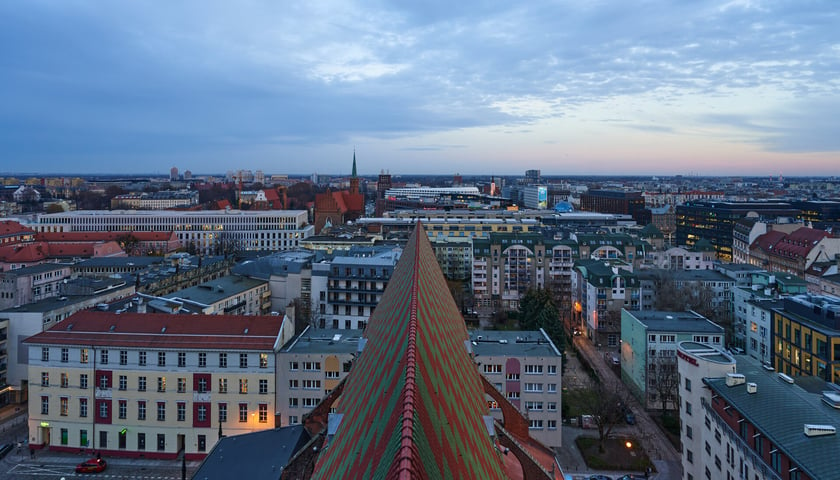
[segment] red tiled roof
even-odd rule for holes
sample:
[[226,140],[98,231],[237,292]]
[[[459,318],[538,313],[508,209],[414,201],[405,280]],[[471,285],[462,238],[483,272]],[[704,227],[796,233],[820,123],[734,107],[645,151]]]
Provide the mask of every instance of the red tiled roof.
[[97,231],[95,232],[40,232],[36,234],[36,240],[51,242],[85,242],[112,241],[129,234],[140,241],[168,241],[173,238],[174,232],[169,231],[151,232],[119,232]]
[[450,293],[426,234],[419,223],[401,256],[387,287],[365,331],[366,344],[347,377],[337,410],[344,415],[336,433],[317,461],[312,478],[447,478],[482,479],[505,478],[504,465],[484,423],[487,407],[478,371],[465,346],[468,336],[464,321]]
[[775,244],[782,240],[786,234],[780,231],[772,230],[757,237],[749,248],[757,248],[768,254],[772,253]]
[[337,206],[338,210],[342,213],[347,212],[347,206],[344,201],[344,197],[343,192],[332,192],[332,196]]
[[794,258],[806,258],[811,251],[822,239],[830,236],[827,232],[811,228],[803,227],[788,234],[780,231],[770,231],[756,238],[751,248],[758,247],[769,255],[773,255]]
[[41,242],[34,242],[25,244],[9,245],[0,247],[0,261],[8,263],[30,263],[45,260],[48,256],[49,250],[45,244]]
[[271,350],[277,342],[283,320],[282,316],[187,315],[125,313],[118,315],[112,313],[93,310],[85,310],[76,313],[46,331],[27,338],[24,342],[32,344],[69,345],[88,345],[96,347],[122,346],[139,348],[224,349],[234,349]]
[[26,235],[35,233],[33,230],[20,224],[19,222],[10,220],[0,221],[0,237],[11,236],[21,234]]
[[264,189],[263,192],[267,201],[270,202],[281,200],[276,190],[272,189]]

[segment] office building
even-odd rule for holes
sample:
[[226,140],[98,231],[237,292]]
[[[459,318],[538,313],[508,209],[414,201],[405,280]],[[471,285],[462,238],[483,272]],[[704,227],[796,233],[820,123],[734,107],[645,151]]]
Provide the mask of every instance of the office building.
[[784,308],[773,310],[771,331],[773,339],[773,365],[776,371],[795,376],[815,376],[827,382],[840,385],[840,297],[805,294],[790,296],[783,300]]

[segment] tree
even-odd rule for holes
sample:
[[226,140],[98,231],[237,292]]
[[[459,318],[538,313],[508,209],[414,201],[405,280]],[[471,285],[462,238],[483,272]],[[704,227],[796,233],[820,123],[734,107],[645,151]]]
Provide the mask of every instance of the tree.
[[598,429],[599,441],[599,452],[603,453],[605,450],[604,443],[611,433],[613,428],[624,420],[625,414],[624,407],[628,402],[628,393],[620,384],[616,379],[608,378],[595,383],[593,387],[594,393],[592,406],[593,419]]
[[140,241],[131,233],[118,236],[116,240],[119,245],[129,256],[133,255],[136,248]]
[[676,409],[678,398],[678,391],[680,380],[677,368],[676,356],[653,356],[648,366],[648,389],[657,395],[657,399],[660,403],[660,408],[664,419],[669,409],[669,403]]
[[559,312],[556,306],[554,298],[550,291],[543,289],[529,289],[521,299],[519,306],[519,321],[520,327],[524,330],[537,330],[541,328],[545,330],[550,339],[557,345],[563,345],[565,342],[565,333],[560,320]]

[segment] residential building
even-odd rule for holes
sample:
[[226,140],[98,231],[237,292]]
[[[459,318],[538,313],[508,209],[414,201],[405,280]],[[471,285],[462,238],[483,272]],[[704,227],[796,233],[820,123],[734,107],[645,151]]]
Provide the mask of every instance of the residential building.
[[289,322],[280,317],[236,316],[204,316],[152,314],[115,314],[85,310],[74,315],[50,329],[26,339],[28,350],[30,395],[29,408],[30,448],[72,452],[91,449],[104,455],[173,459],[181,452],[189,459],[201,459],[211,450],[221,434],[234,435],[275,428],[276,382],[276,349],[293,334]]
[[784,309],[774,309],[772,319],[772,332],[774,350],[773,357],[773,365],[776,371],[791,375],[815,376],[827,382],[840,385],[840,298],[836,297],[808,294],[790,296],[784,299]]
[[[728,478],[767,480],[810,480],[836,478],[837,465],[832,459],[840,449],[840,439],[836,432],[840,419],[840,394],[824,381],[800,382],[788,376],[769,371],[756,360],[745,356],[733,356],[736,372],[727,371],[733,367],[725,353],[719,352],[719,364],[705,368],[704,359],[687,348],[679,357],[682,378],[680,395],[683,399],[680,417],[683,433],[683,470],[685,479]],[[711,352],[707,358],[714,359],[716,354]]]
[[790,233],[774,230],[762,235],[758,236],[750,247],[750,263],[770,271],[799,276],[804,278],[806,272],[814,262],[829,262],[835,259],[835,255],[840,255],[840,238],[832,238],[828,232],[805,227],[801,227]]
[[314,233],[314,227],[308,223],[308,213],[304,210],[281,210],[259,211],[224,210],[207,211],[129,210],[107,211],[83,210],[40,215],[32,227],[38,231],[91,232],[105,231],[136,232],[174,231],[183,246],[208,254],[217,251],[225,252],[232,249],[249,250],[287,250],[297,248],[300,241]]
[[19,222],[11,220],[0,221],[0,246],[13,245],[30,242],[34,240],[35,235],[35,231],[20,224]]
[[66,264],[50,263],[0,272],[0,310],[22,305],[48,298],[60,296],[60,283],[71,276],[71,266]]
[[[714,426],[715,435],[712,434],[713,428],[708,413],[704,410],[711,402],[711,395],[703,383],[704,378],[719,378],[736,372],[736,361],[731,355],[718,347],[691,341],[682,341],[677,344],[676,359],[679,383],[678,387],[679,413],[681,422],[680,435],[680,444],[682,448],[682,480],[701,480],[705,478],[728,478],[722,475],[706,476],[706,472],[720,464],[720,459],[726,459],[727,466],[733,459],[733,452],[720,443],[721,431],[718,425]],[[727,477],[753,480],[749,473],[744,472],[742,462],[740,475]],[[714,445],[718,461],[716,464],[710,446]],[[709,449],[705,450],[705,445],[709,445]]]
[[653,250],[648,244],[627,234],[619,233],[595,234],[575,233],[569,237],[578,243],[580,252],[580,258],[619,259],[624,261],[633,266],[639,266],[645,258],[647,250]]
[[637,311],[621,310],[621,330],[620,367],[622,380],[645,408],[651,409],[676,410],[678,406],[677,344],[687,341],[707,344],[719,349],[724,347],[724,329],[696,312]]
[[[550,447],[557,448],[562,446],[561,417],[561,354],[544,331],[510,331],[487,330],[471,332],[470,339],[475,362],[479,365],[479,370],[490,384],[524,415],[528,418],[530,435]],[[490,396],[486,395],[487,404],[491,415],[498,421],[504,421],[499,403]]]
[[472,239],[464,237],[450,237],[440,236],[430,240],[437,259],[445,277],[451,280],[470,281],[472,273],[472,256],[473,252]]
[[621,309],[638,310],[642,308],[640,283],[638,278],[632,271],[632,267],[618,260],[604,260],[582,259],[575,262],[572,278],[572,299],[574,310],[579,317],[573,320],[577,328],[581,328],[581,333],[597,345],[604,345],[610,347],[617,347],[621,338]]
[[199,201],[199,191],[184,190],[172,191],[165,190],[154,192],[136,192],[125,194],[115,196],[111,201],[111,209],[162,210],[160,209],[183,208],[198,205]]
[[173,292],[164,296],[169,304],[178,304],[175,310],[184,313],[198,313],[208,315],[265,315],[271,311],[271,294],[268,281],[237,275],[228,275],[194,286]]
[[324,257],[320,253],[304,250],[296,250],[275,253],[271,255],[246,261],[235,266],[232,270],[235,274],[268,281],[271,301],[270,309],[274,312],[284,312],[287,306],[298,300],[301,310],[298,314],[308,318],[313,309],[312,288],[312,263]]
[[772,231],[780,231],[786,233],[790,233],[804,226],[802,223],[771,223],[760,221],[755,217],[745,217],[734,222],[733,229],[732,262],[742,264],[750,263],[750,251],[751,247],[758,237]]
[[703,245],[712,245],[707,242],[698,242],[691,250],[684,247],[672,247],[662,251],[645,251],[645,264],[651,267],[668,270],[713,270],[716,263],[715,253],[713,249],[709,249],[703,248]]

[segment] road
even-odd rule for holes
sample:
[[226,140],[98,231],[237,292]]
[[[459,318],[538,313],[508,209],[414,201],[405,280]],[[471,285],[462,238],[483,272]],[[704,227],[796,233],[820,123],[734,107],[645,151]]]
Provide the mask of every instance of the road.
[[[635,397],[631,396],[628,390],[629,406],[636,415],[635,434],[646,448],[648,455],[654,463],[658,472],[655,478],[674,479],[682,478],[681,456]],[[600,378],[616,381],[624,388],[626,388],[620,380],[615,369],[606,363],[603,353],[595,348],[591,343],[579,335],[573,341],[578,350],[596,370]]]

